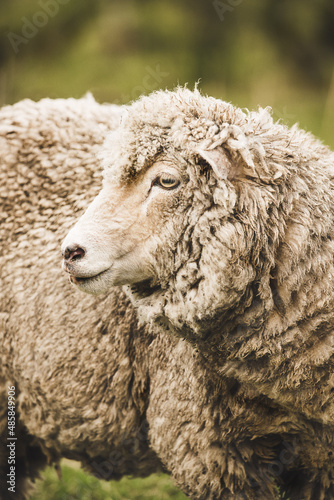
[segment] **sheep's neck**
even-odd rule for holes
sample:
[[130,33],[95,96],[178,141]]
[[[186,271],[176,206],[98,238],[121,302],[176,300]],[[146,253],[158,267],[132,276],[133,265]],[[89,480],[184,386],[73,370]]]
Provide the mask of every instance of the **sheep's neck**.
[[[282,285],[281,296],[271,303],[271,307],[266,307],[265,301],[254,300],[248,311],[222,325],[222,329],[197,342],[199,348],[210,363],[224,376],[231,376],[258,389],[259,393],[265,394],[281,404],[322,422],[334,425],[334,391],[333,354],[334,350],[332,328],[334,321],[334,298],[327,274],[323,274],[323,282],[312,286],[306,278],[300,287],[303,291],[302,297],[305,302],[303,305],[298,299],[298,294],[290,294],[288,303],[286,291]],[[262,310],[264,315],[254,314],[255,321],[251,324],[247,321],[247,315],[251,316],[252,309]]]

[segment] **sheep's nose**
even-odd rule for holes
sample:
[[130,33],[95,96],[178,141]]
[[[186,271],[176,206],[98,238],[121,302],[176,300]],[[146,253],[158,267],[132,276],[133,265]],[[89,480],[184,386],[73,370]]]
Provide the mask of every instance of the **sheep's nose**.
[[64,258],[66,261],[68,263],[75,260],[79,260],[83,258],[84,257],[86,252],[85,249],[76,244],[66,247],[66,248],[63,254]]

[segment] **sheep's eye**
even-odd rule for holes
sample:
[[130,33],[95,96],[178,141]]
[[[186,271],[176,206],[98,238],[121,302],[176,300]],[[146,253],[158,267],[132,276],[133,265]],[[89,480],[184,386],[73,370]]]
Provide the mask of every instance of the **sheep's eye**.
[[179,186],[180,182],[178,179],[172,176],[168,175],[162,175],[160,176],[159,176],[155,179],[154,184],[165,189],[174,189]]

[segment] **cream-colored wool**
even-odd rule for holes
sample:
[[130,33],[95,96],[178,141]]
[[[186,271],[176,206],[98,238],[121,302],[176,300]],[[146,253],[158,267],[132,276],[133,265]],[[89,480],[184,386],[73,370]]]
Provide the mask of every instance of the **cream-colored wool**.
[[[163,470],[170,473],[179,487],[193,499],[274,499],[278,497],[276,485],[292,499],[333,498],[332,467],[333,436],[330,428],[279,406],[250,385],[222,375],[190,343],[171,335],[152,324],[139,326],[135,311],[120,287],[100,296],[85,295],[74,290],[61,268],[60,244],[67,231],[100,188],[101,177],[96,154],[108,131],[118,126],[123,110],[116,107],[99,105],[91,99],[76,100],[44,100],[38,103],[26,101],[0,109],[0,195],[1,199],[0,294],[0,427],[1,441],[0,456],[1,500],[22,499],[29,495],[25,478],[34,478],[47,461],[56,462],[62,457],[80,460],[86,469],[104,479],[120,478],[125,474],[140,476]],[[7,489],[7,386],[16,386],[17,402],[16,492],[14,497]]]
[[[104,168],[104,183],[101,193],[65,239],[63,251],[75,244],[86,251],[83,258],[72,260],[68,250],[64,266],[80,289],[93,293],[105,292],[114,284],[129,284],[128,293],[142,320],[165,333],[169,330],[190,341],[201,353],[212,370],[223,378],[230,377],[251,388],[260,397],[268,397],[297,424],[302,419],[312,428],[318,426],[313,463],[322,464],[327,490],[324,499],[334,497],[334,339],[333,335],[334,315],[334,233],[334,154],[311,135],[295,127],[290,128],[274,122],[268,110],[245,112],[221,101],[181,88],[174,92],[160,91],[140,99],[128,108],[119,128],[108,136],[101,154]],[[165,175],[179,181],[174,191],[155,188],[165,170]],[[292,498],[313,498],[306,490]],[[314,498],[321,493],[313,491]]]
[[[191,339],[219,366],[220,373],[236,376],[242,381],[255,383],[260,392],[321,422],[334,425],[334,339],[332,327],[334,323],[334,229],[334,154],[310,135],[295,127],[291,129],[273,121],[267,110],[245,113],[229,104],[185,89],[174,92],[157,92],[134,103],[128,110],[121,126],[108,137],[103,154],[105,186],[102,192],[111,197],[116,190],[132,182],[161,158],[166,162],[178,162],[177,155],[183,159],[187,179],[174,196],[172,227],[161,228],[154,251],[150,246],[151,278],[160,288],[148,297],[132,294],[143,318],[170,325],[180,336]],[[98,223],[93,235],[109,227]],[[123,211],[117,209],[117,219],[122,220]],[[91,213],[98,218],[100,207]]]

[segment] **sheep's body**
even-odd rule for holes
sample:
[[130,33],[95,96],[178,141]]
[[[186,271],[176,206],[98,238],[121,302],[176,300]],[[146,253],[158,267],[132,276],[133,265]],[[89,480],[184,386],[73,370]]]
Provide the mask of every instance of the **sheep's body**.
[[[222,377],[231,377],[276,402],[295,425],[303,420],[310,429],[299,437],[303,440],[317,429],[317,455],[307,454],[311,463],[321,465],[328,488],[326,499],[333,497],[334,439],[334,339],[333,335],[334,317],[334,210],[333,153],[310,135],[294,127],[290,129],[274,121],[266,110],[246,113],[224,102],[183,89],[172,92],[158,92],[143,98],[129,107],[120,127],[107,140],[103,150],[104,182],[102,191],[66,238],[63,247],[66,268],[79,288],[90,293],[102,293],[115,284],[132,284],[128,292],[144,322],[150,321],[164,332],[171,331],[195,344],[214,371]],[[80,247],[81,256],[72,261],[72,251]],[[166,178],[167,188],[160,184]]]
[[1,247],[0,251],[1,281],[0,287],[1,397],[0,429],[2,444],[0,453],[1,499],[12,498],[6,483],[8,470],[7,427],[7,387],[15,384],[17,396],[16,499],[24,498],[24,478],[34,478],[39,468],[62,457],[80,460],[87,469],[105,479],[118,478],[125,474],[144,476],[154,471],[167,470],[190,497],[200,499],[265,499],[277,497],[276,483],[293,498],[333,498],[332,470],[328,458],[333,446],[330,430],[289,411],[284,411],[247,385],[217,374],[190,344],[148,326],[139,327],[133,308],[121,290],[116,288],[102,298],[75,293],[60,269],[59,245],[68,228],[99,188],[100,176],[96,163],[95,154],[108,129],[116,127],[121,112],[114,107],[100,106],[90,100],[45,101],[36,104],[28,101],[0,110],[0,147]]
[[[274,122],[267,111],[244,113],[230,105],[184,90],[177,93],[154,95],[134,104],[127,123],[115,133],[126,138],[130,149],[121,153],[118,170],[124,175],[137,160],[127,161],[133,153],[133,144],[126,134],[139,132],[139,167],[150,164],[151,153],[146,145],[160,133],[162,137],[169,120],[170,133],[165,133],[162,145],[170,143],[189,163],[205,149],[204,155],[221,148],[226,152],[228,161],[238,163],[237,169],[206,192],[208,199],[199,201],[198,217],[191,242],[195,251],[184,251],[185,241],[178,242],[177,254],[178,270],[170,275],[166,286],[166,252],[162,247],[157,250],[157,262],[163,258],[163,266],[158,270],[160,282],[164,284],[164,305],[157,310],[162,298],[139,298],[137,304],[146,319],[151,316],[157,323],[167,324],[180,335],[194,341],[220,373],[252,385],[278,403],[317,421],[334,426],[334,153],[311,135],[295,127],[291,129]],[[104,155],[105,166],[114,160],[108,154],[118,147],[108,143]],[[188,260],[197,260],[195,269],[187,270]],[[139,126],[141,119],[146,125],[146,131]],[[211,227],[217,236],[209,233]]]

